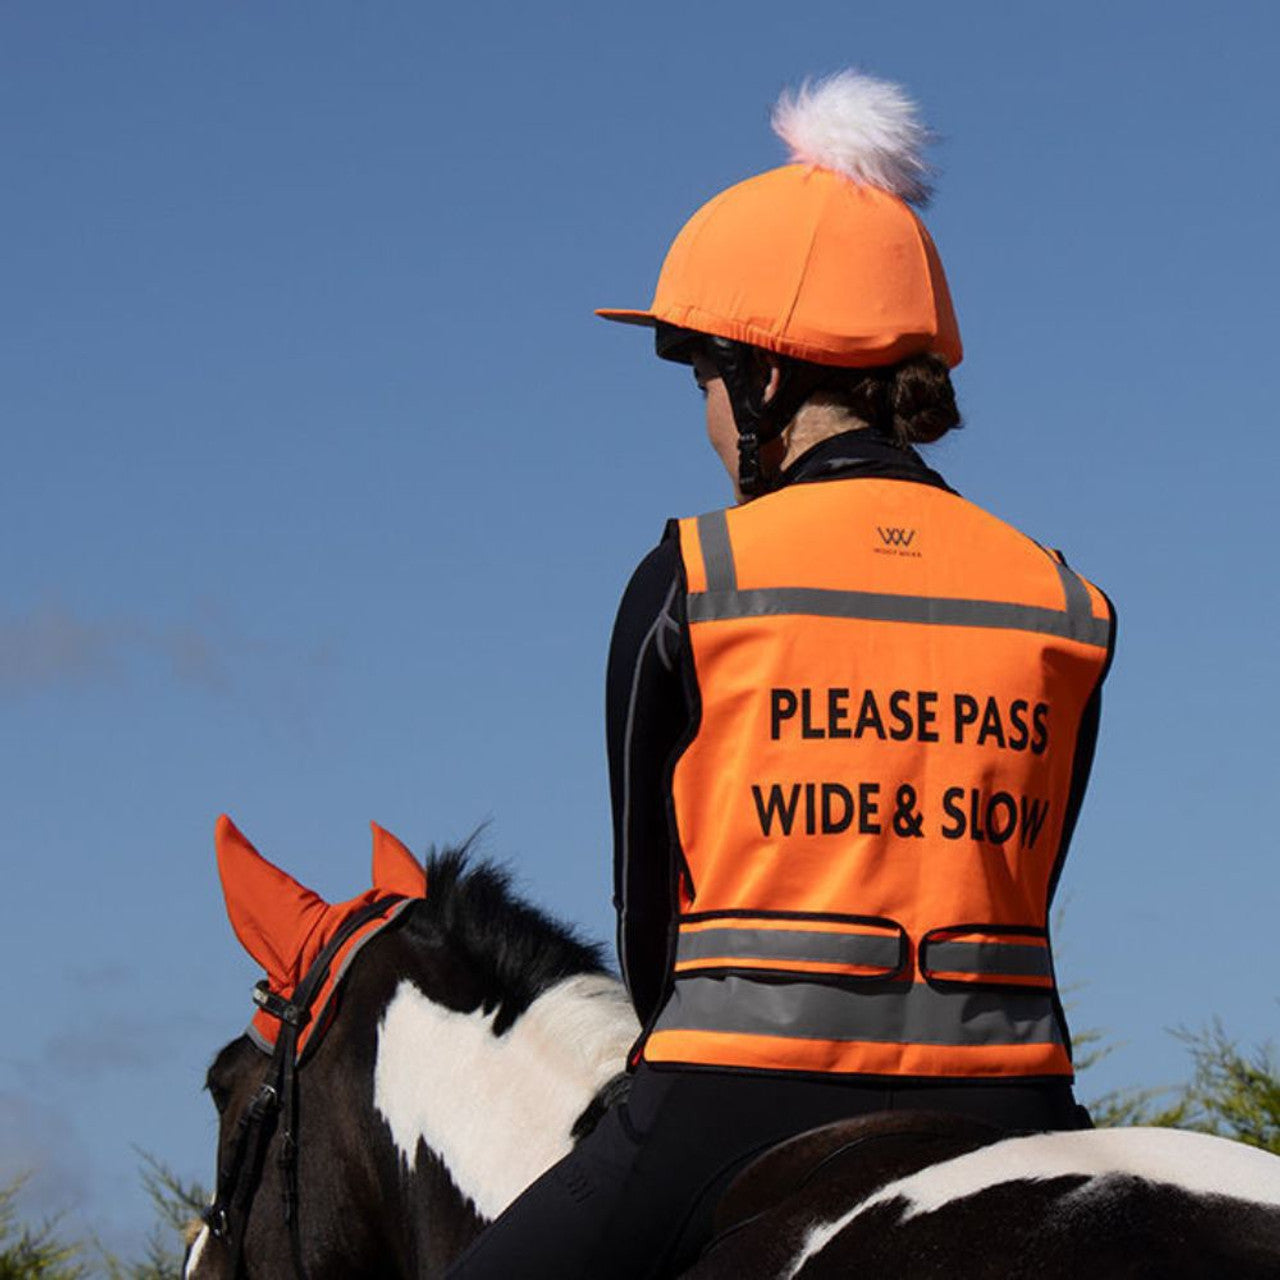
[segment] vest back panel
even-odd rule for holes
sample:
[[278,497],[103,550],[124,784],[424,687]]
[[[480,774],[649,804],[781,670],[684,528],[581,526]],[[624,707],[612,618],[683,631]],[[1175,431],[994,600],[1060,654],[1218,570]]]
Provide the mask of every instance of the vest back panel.
[[643,1045],[649,1061],[928,1077],[1070,1075],[1070,1061],[1048,944],[1047,913],[1062,846],[1082,715],[1106,668],[1112,622],[1107,599],[1037,543],[949,491],[904,481],[856,478],[797,485],[731,510],[680,522],[691,652],[701,706],[699,729],[674,768],[675,823],[688,871],[668,999]]

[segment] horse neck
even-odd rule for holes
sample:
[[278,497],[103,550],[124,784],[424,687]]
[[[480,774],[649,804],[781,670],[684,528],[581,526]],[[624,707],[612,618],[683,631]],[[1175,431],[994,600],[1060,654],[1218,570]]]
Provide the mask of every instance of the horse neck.
[[379,1026],[373,1100],[409,1173],[421,1173],[430,1162],[421,1155],[423,1148],[442,1162],[462,1198],[470,1201],[482,1219],[495,1218],[531,1181],[572,1148],[574,1125],[603,1085],[624,1066],[626,1051],[638,1032],[634,1016],[620,984],[600,973],[581,973],[543,991],[501,1036],[493,1034],[494,1011],[459,1012],[432,1001],[410,979],[399,983]]

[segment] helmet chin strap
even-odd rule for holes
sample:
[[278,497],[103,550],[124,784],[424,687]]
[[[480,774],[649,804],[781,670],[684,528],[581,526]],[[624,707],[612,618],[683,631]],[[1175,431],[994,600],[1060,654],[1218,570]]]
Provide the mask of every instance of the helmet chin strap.
[[766,398],[765,391],[769,380],[759,353],[751,345],[716,336],[705,336],[702,340],[705,351],[723,379],[738,432],[738,488],[744,498],[756,497],[777,487],[780,477],[778,473],[766,474],[760,456],[761,447],[779,437],[819,383],[823,371],[778,356],[779,378],[773,395]]

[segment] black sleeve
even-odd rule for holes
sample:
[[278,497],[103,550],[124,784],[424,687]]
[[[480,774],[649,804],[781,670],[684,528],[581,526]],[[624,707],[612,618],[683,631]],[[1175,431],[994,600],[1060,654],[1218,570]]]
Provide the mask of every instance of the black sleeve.
[[661,998],[675,895],[673,844],[667,814],[667,776],[672,756],[686,735],[691,714],[681,672],[683,598],[678,544],[669,536],[640,563],[623,595],[612,636],[606,681],[606,726],[614,831],[614,900],[618,921],[618,948],[623,977],[641,1022],[647,1022]]
[[1083,711],[1078,732],[1069,792],[1059,848],[1049,881],[1049,902],[1052,903],[1081,808],[1093,766],[1101,718],[1103,686],[1114,659],[1117,636],[1117,617],[1114,605],[1108,596],[1102,592],[1110,620],[1108,652],[1096,685]]

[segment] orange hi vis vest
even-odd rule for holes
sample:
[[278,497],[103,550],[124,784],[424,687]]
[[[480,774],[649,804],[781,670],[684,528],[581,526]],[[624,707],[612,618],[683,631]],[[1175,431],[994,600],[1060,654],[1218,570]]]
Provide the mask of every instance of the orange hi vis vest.
[[1109,663],[1114,622],[1109,601],[1054,554],[951,491],[912,481],[859,477],[797,484],[737,508],[679,522],[691,652],[702,709],[696,733],[674,766],[674,819],[684,861],[677,935],[665,1002],[642,1042],[642,1058],[653,1063],[935,1079],[1071,1077],[1070,1050],[1049,948],[1048,908],[1091,759],[1096,709],[1082,721]]

